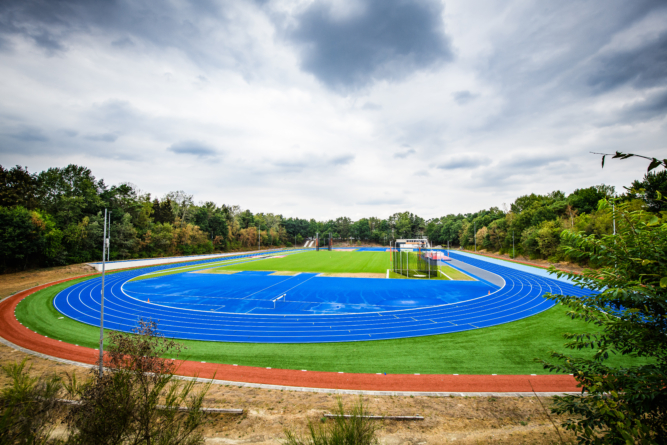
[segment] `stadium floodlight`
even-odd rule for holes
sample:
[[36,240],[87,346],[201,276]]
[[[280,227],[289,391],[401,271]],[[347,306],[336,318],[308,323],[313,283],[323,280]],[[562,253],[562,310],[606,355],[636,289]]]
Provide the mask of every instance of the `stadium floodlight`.
[[102,267],[102,275],[101,298],[100,321],[100,333],[99,356],[99,375],[102,376],[103,372],[103,340],[104,334],[103,327],[104,305],[104,295],[105,273],[106,253],[106,249],[108,244],[107,233],[107,209],[105,209],[104,222],[103,236]]

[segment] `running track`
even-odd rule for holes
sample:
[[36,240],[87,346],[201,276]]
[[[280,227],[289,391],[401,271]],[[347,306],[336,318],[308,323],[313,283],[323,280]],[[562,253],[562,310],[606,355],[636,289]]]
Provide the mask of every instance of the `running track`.
[[[126,271],[107,276],[105,284],[105,328],[128,332],[135,328],[140,318],[159,320],[159,331],[167,337],[211,341],[281,343],[310,343],[360,341],[403,338],[451,333],[497,325],[532,316],[553,306],[553,302],[542,297],[547,292],[574,295],[583,295],[589,293],[571,284],[452,253],[453,258],[496,274],[504,280],[504,286],[492,293],[483,295],[472,295],[468,301],[416,308],[373,312],[314,315],[274,315],[200,311],[158,305],[130,297],[121,287],[131,279],[147,272],[182,267],[169,265]],[[66,316],[89,325],[99,326],[101,278],[95,278],[65,289],[54,298],[54,306]],[[448,281],[435,281],[439,286],[448,286]],[[375,281],[379,279],[356,278],[351,280]],[[208,260],[194,263],[216,262],[220,260]]]
[[[579,392],[577,384],[573,377],[568,375],[497,375],[402,375],[345,374],[330,372],[309,372],[276,369],[270,370],[262,368],[184,361],[180,363],[178,374],[186,376],[198,376],[202,378],[223,378],[231,381],[273,385],[280,385],[349,390],[437,392],[467,393],[496,392]],[[99,354],[97,350],[75,346],[45,337],[27,329],[16,320],[14,313],[17,305],[26,297],[37,291],[75,278],[39,286],[16,294],[0,302],[0,335],[13,344],[45,355],[87,364],[96,364]]]

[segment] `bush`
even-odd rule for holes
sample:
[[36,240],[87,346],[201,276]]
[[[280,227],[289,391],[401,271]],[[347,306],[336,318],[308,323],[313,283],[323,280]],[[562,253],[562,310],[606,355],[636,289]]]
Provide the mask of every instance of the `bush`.
[[[210,384],[197,393],[193,393],[195,381],[180,381],[174,379],[175,361],[163,357],[176,357],[181,348],[176,342],[158,335],[156,322],[140,321],[135,336],[114,331],[110,335],[110,345],[105,357],[105,364],[108,370],[102,376],[95,373],[83,385],[77,386],[75,376],[70,377],[70,392],[79,395],[81,404],[73,408],[66,419],[71,431],[70,442],[74,444],[176,444],[191,445],[203,443],[203,438],[198,429],[205,421],[205,415],[201,408]],[[186,411],[177,409],[183,406],[187,407]]]
[[[560,272],[553,267],[549,270],[559,277],[566,276],[582,287],[600,292],[583,297],[558,295],[546,296],[570,308],[569,317],[590,322],[598,328],[598,332],[581,334],[571,333],[564,336],[571,341],[565,345],[572,350],[592,350],[592,357],[573,357],[554,352],[549,353],[556,363],[540,360],[546,369],[574,375],[581,387],[582,394],[555,398],[554,413],[572,415],[565,423],[565,427],[577,434],[580,443],[590,444],[667,443],[667,281],[667,224],[649,213],[630,210],[630,204],[624,203],[616,206],[617,235],[604,235],[599,237],[566,231],[562,234],[566,253],[569,257],[601,265],[601,270],[585,270],[582,275]],[[607,365],[606,360],[613,354],[628,355],[639,359],[631,366],[620,368]],[[610,203],[601,200],[600,210],[610,211]]]
[[293,247],[293,244],[290,242],[286,242],[285,245],[285,247],[289,248]]
[[290,430],[285,430],[286,440],[284,445],[364,445],[379,444],[378,440],[376,436],[376,427],[372,420],[365,417],[366,413],[363,406],[363,401],[360,396],[357,404],[353,407],[350,417],[345,417],[345,412],[342,400],[338,398],[337,408],[335,412],[336,417],[333,418],[331,423],[315,426],[312,422],[308,422],[309,436],[303,437],[296,434]]
[[55,443],[49,439],[56,420],[60,414],[57,398],[61,394],[63,386],[61,379],[55,375],[40,378],[29,376],[30,367],[26,370],[26,359],[20,363],[9,364],[2,367],[2,371],[10,380],[9,385],[4,388],[0,394],[0,444],[40,444]]

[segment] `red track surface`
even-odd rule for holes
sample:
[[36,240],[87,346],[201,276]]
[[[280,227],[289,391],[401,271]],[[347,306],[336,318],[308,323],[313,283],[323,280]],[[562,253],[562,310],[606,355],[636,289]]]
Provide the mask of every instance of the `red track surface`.
[[[532,392],[579,392],[574,377],[567,375],[539,375],[535,376],[521,375],[430,375],[395,374],[391,375],[359,374],[274,369],[181,361],[178,374],[186,376],[195,376],[241,382],[317,388],[386,391],[442,392]],[[90,364],[98,363],[99,351],[54,340],[38,334],[21,325],[15,317],[14,312],[17,304],[25,297],[44,288],[73,279],[73,278],[39,286],[13,295],[0,303],[0,336],[17,345],[33,351],[60,358]]]

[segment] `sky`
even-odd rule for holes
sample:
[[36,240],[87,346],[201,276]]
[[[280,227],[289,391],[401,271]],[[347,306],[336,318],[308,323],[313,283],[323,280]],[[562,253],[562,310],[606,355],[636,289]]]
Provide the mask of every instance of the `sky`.
[[667,158],[667,1],[565,0],[554,2],[511,0],[270,0],[260,1],[32,0],[0,1],[0,165],[24,165],[32,172],[74,164],[86,166],[109,185],[129,182],[156,197],[181,189],[196,199],[301,218],[384,217],[406,210],[427,218],[508,205],[523,194],[573,190],[603,183],[621,189],[644,175],[648,162],[637,159],[607,161],[603,170],[598,153],[628,152]]

